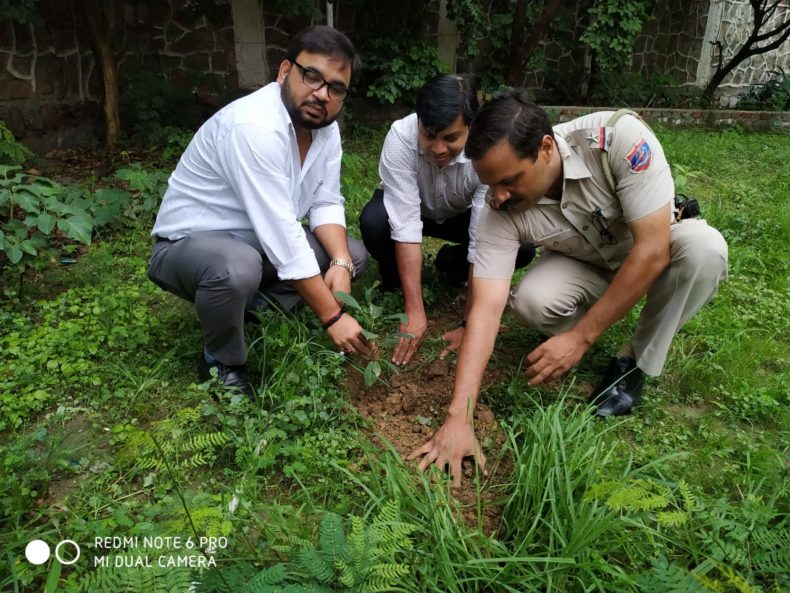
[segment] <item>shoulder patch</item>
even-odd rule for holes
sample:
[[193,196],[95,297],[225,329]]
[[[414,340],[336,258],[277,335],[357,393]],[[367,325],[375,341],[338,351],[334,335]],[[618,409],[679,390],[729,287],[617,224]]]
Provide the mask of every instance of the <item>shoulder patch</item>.
[[631,171],[635,173],[647,170],[650,164],[652,157],[652,151],[645,139],[642,136],[639,141],[634,145],[629,153],[624,157],[627,162],[628,160]]

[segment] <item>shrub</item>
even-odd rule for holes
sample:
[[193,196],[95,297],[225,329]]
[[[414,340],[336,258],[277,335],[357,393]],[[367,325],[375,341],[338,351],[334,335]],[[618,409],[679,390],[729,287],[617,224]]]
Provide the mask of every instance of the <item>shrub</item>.
[[748,91],[738,102],[737,107],[740,109],[755,110],[781,111],[790,109],[790,74],[786,73],[781,69],[770,73],[767,82],[751,85]]
[[437,48],[422,41],[416,42],[391,38],[375,39],[363,55],[369,73],[374,77],[368,88],[367,96],[377,99],[382,103],[413,102],[417,91],[423,84],[436,75],[449,72],[449,67],[438,58]]
[[0,164],[20,165],[29,158],[34,155],[27,147],[16,141],[13,135],[4,122],[0,119]]

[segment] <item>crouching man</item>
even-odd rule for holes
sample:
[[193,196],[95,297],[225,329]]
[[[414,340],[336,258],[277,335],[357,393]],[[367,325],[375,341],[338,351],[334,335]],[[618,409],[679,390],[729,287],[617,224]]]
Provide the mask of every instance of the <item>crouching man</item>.
[[[336,120],[361,61],[348,38],[328,26],[316,26],[303,31],[292,40],[275,82],[225,107],[199,129],[171,176],[152,234],[157,238],[148,269],[149,277],[162,288],[194,303],[203,330],[204,348],[197,361],[198,380],[208,380],[212,366],[227,389],[237,389],[252,398],[253,390],[245,371],[246,349],[243,330],[246,311],[270,300],[289,310],[303,300],[316,313],[337,349],[350,353],[368,353],[369,346],[356,319],[344,313],[332,293],[339,290],[349,292],[351,280],[368,262],[363,244],[346,236],[344,202],[340,192],[341,143]],[[309,226],[302,226],[302,217],[309,219]]]
[[[640,398],[645,376],[660,375],[673,337],[696,312],[712,299],[727,274],[727,245],[719,232],[698,218],[685,218],[674,210],[674,183],[660,143],[647,125],[632,113],[598,112],[551,128],[546,112],[515,91],[483,105],[472,125],[465,149],[481,181],[491,187],[489,206],[480,217],[472,289],[473,303],[458,356],[456,380],[447,419],[430,441],[412,453],[410,459],[421,458],[420,468],[449,465],[457,485],[463,456],[474,455],[481,467],[486,463],[474,433],[472,420],[483,374],[492,352],[502,313],[508,300],[518,320],[546,334],[549,338],[525,357],[530,386],[552,381],[574,367],[598,338],[646,297],[644,306],[630,341],[620,348],[592,396],[598,416],[627,415]],[[542,254],[511,293],[510,284],[518,248],[526,240],[542,247]]]

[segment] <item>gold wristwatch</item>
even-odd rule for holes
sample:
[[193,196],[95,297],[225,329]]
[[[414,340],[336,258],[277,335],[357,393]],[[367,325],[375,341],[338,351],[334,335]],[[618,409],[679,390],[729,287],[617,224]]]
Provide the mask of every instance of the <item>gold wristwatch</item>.
[[350,278],[354,279],[356,272],[356,268],[354,264],[351,260],[340,258],[335,258],[330,261],[330,266],[339,266],[344,268],[349,272]]

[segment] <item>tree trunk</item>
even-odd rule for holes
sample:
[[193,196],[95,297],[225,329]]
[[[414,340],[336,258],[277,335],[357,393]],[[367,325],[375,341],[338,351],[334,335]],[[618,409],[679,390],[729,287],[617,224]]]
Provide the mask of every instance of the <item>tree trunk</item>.
[[541,41],[548,33],[551,24],[561,5],[561,0],[547,0],[540,16],[526,40],[522,42],[524,29],[526,22],[526,2],[519,0],[517,4],[514,16],[513,29],[511,35],[511,47],[508,71],[506,76],[507,84],[511,86],[518,86],[522,79],[524,66]]
[[105,138],[105,145],[109,148],[116,146],[119,139],[121,130],[119,100],[119,86],[117,66],[113,50],[113,45],[117,28],[119,9],[119,0],[101,0],[98,4],[90,0],[80,0],[81,7],[88,26],[94,55],[102,73],[104,93],[103,107],[106,127]]
[[506,81],[508,85],[513,87],[517,86],[521,71],[521,50],[523,43],[523,38],[526,21],[526,16],[527,0],[517,0],[514,12],[513,22],[511,27],[510,48]]

